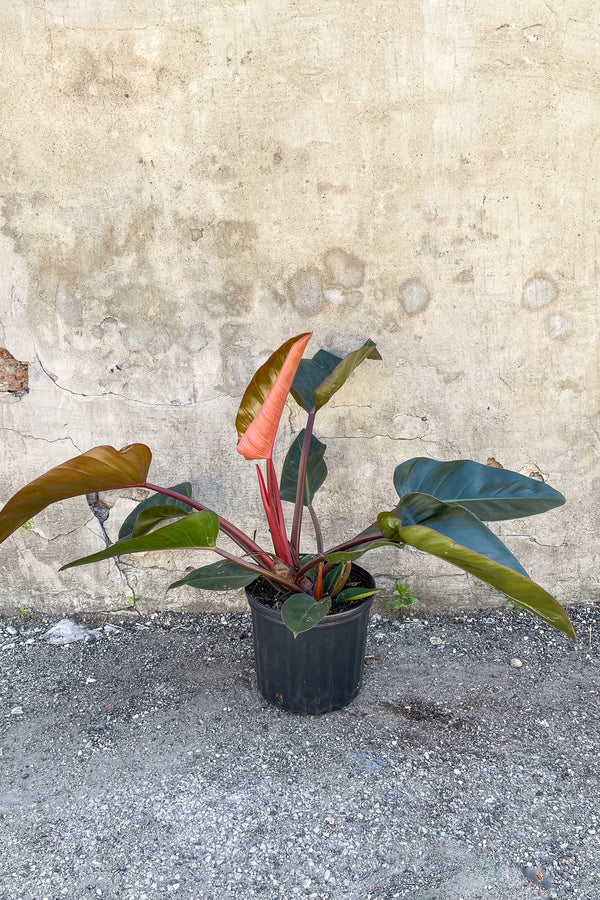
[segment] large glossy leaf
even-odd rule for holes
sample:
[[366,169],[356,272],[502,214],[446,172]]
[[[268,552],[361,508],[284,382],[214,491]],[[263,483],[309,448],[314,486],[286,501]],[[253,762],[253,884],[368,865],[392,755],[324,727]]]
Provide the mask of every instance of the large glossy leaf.
[[382,359],[373,341],[367,340],[363,346],[343,357],[320,349],[311,360],[302,360],[299,366],[291,388],[294,399],[308,412],[315,412],[328,402],[333,395],[345,382],[357,366],[366,358]]
[[[326,446],[312,434],[310,445],[306,477],[306,486],[304,500],[304,505],[311,506],[315,494],[327,477],[327,467],[324,461]],[[303,428],[288,450],[283,466],[280,482],[280,493],[281,499],[290,502],[295,502],[297,481],[303,440],[306,432]]]
[[524,575],[527,574],[518,561],[498,537],[474,514],[465,508],[448,504],[426,494],[408,494],[403,498],[395,511],[404,526],[423,524],[445,535],[463,546],[482,554]]
[[425,493],[451,504],[458,504],[470,510],[481,520],[492,521],[516,518],[540,513],[563,504],[566,500],[560,493],[544,483],[508,470],[488,466],[469,460],[442,462],[426,458],[413,458],[399,465],[394,472],[394,484],[400,498],[409,493]]
[[293,633],[295,638],[302,632],[308,631],[320,622],[329,611],[331,607],[331,597],[326,597],[317,602],[311,596],[299,593],[291,595],[284,603],[281,610],[282,618],[285,624]]
[[118,556],[139,552],[146,552],[155,550],[178,549],[188,548],[192,549],[211,548],[215,546],[219,528],[219,518],[214,512],[206,510],[188,515],[182,519],[143,536],[118,542],[97,553],[73,561],[61,567],[61,571],[69,568],[99,561]]
[[[141,512],[149,508],[161,507],[169,505],[179,507],[183,512],[187,513],[191,511],[191,507],[184,503],[161,493],[154,493],[139,503],[128,515],[121,526],[118,537],[122,540],[132,537],[134,533],[134,528],[137,519]],[[192,494],[192,487],[190,482],[184,482],[171,487],[170,490],[191,498]]]
[[213,591],[227,591],[245,587],[257,578],[257,574],[235,563],[229,562],[218,562],[197,569],[189,573],[183,578],[171,584],[169,590],[182,585],[186,585],[201,589]]
[[442,559],[466,571],[500,591],[571,638],[576,639],[571,623],[566,612],[558,602],[542,588],[525,575],[499,563],[480,553],[462,546],[444,534],[424,525],[415,525],[403,526],[395,513],[382,513],[378,518],[378,523],[383,533],[404,543]]
[[0,543],[14,531],[50,504],[69,498],[85,494],[145,484],[151,459],[151,450],[145,444],[134,444],[118,450],[110,446],[98,446],[53,468],[24,487],[7,502],[0,513]]
[[286,400],[303,353],[312,333],[304,333],[285,342],[256,372],[245,392],[236,417],[236,426],[240,440],[236,449],[247,459],[267,459],[271,457],[275,438]]

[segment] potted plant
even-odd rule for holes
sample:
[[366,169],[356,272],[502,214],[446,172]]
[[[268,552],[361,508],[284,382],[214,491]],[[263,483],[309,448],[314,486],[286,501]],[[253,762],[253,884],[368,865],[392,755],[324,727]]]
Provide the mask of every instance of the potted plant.
[[[285,342],[256,372],[244,394],[236,419],[239,453],[256,463],[259,490],[273,545],[271,551],[193,497],[189,482],[164,489],[147,481],[152,451],[142,443],[117,450],[107,445],[94,448],[48,471],[15,494],[0,511],[0,542],[51,503],[77,495],[135,487],[152,491],[123,522],[118,541],[101,551],[66,564],[63,569],[123,555],[154,550],[208,548],[220,557],[218,561],[192,571],[169,587],[184,585],[215,591],[246,587],[252,612],[258,684],[266,699],[289,710],[307,713],[325,712],[346,705],[360,689],[369,607],[377,590],[370,575],[353,562],[373,547],[409,545],[454,564],[491,585],[574,640],[575,636],[566,612],[554,598],[532,580],[501,540],[484,523],[541,513],[565,502],[562,495],[546,484],[516,473],[467,460],[444,462],[418,457],[398,464],[393,479],[399,501],[356,536],[326,548],[312,499],[326,478],[325,447],[313,433],[316,415],[365,359],[381,359],[372,340],[344,357],[320,349],[312,359],[302,358],[311,334],[306,332]],[[280,419],[290,393],[307,414],[306,425],[291,444],[278,479],[272,457]],[[311,518],[315,544],[310,554],[300,546],[305,509]],[[292,504],[291,528],[284,517],[284,503]],[[230,550],[217,543],[220,535],[229,539]]]

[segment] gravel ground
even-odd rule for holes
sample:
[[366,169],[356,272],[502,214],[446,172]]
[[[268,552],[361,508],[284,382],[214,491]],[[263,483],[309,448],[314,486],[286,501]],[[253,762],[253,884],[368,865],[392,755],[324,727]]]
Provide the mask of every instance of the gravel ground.
[[[3,900],[206,898],[310,898],[314,900],[412,898],[416,900],[526,900],[545,897],[597,900],[600,896],[600,812],[597,769],[600,746],[599,683],[600,614],[597,606],[572,610],[579,641],[577,647],[527,616],[509,610],[459,617],[371,621],[363,692],[347,709],[320,717],[300,717],[269,707],[255,691],[249,617],[162,615],[93,632],[87,640],[51,646],[43,636],[56,619],[0,620],[0,896]],[[80,620],[90,628],[105,623]]]

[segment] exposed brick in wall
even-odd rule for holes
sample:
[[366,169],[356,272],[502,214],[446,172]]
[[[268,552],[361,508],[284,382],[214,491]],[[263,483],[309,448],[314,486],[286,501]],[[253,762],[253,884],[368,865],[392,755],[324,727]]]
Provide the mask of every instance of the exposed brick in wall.
[[7,392],[15,394],[22,394],[28,392],[28,363],[16,360],[6,349],[0,347],[0,392]]

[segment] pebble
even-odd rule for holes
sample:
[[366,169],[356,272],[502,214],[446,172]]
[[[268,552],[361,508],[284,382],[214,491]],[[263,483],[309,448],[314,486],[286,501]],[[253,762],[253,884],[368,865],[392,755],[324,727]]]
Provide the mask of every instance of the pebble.
[[18,634],[18,630],[13,626],[7,626],[5,630],[8,634],[12,636],[16,636]]
[[510,666],[517,669],[522,667],[522,662],[519,658],[514,658],[510,660]]
[[11,709],[11,715],[22,715],[23,713],[23,707],[19,706],[17,706]]
[[430,637],[429,641],[431,645],[436,646],[441,646],[443,643],[443,638],[435,636],[431,637]]

